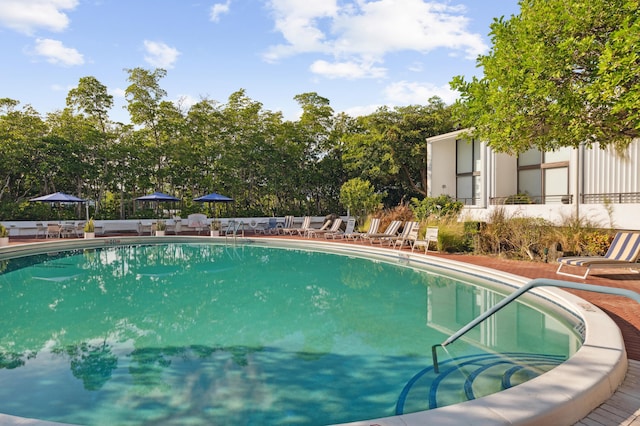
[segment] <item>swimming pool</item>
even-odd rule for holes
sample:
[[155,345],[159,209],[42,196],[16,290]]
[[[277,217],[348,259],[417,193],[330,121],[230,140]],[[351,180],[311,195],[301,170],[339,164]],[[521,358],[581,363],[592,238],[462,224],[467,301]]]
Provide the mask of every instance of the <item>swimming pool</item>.
[[[424,371],[431,362],[430,345],[441,341],[475,315],[501,298],[489,281],[486,288],[468,277],[453,279],[436,270],[424,271],[404,259],[388,261],[386,254],[369,260],[353,250],[349,258],[330,253],[318,253],[301,246],[271,247],[215,244],[119,245],[120,241],[111,241],[113,247],[45,254],[35,267],[24,267],[25,259],[10,261],[0,277],[4,335],[0,341],[4,367],[0,372],[0,413],[79,424],[133,424],[186,422],[196,424],[327,424],[395,415],[400,405],[403,413],[425,409],[418,391],[425,383]],[[466,344],[453,347],[451,357],[463,360],[493,352],[548,355],[565,359],[578,349],[580,339],[571,316],[549,319],[547,310],[527,303],[514,306],[472,334]]]

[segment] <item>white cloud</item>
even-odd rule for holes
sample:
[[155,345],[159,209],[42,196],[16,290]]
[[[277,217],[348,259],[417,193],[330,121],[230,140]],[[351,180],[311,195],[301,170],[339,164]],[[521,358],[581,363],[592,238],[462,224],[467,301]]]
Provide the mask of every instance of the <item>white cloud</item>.
[[[473,60],[488,49],[479,34],[470,33],[467,29],[470,20],[464,15],[465,9],[460,6],[453,6],[446,2],[432,2],[425,0],[351,0],[343,2],[338,6],[336,0],[310,2],[306,0],[272,0],[268,3],[275,20],[275,29],[282,34],[286,43],[272,46],[263,54],[266,61],[274,61],[301,53],[319,53],[331,56],[336,60],[331,67],[327,61],[318,61],[312,66],[318,74],[323,68],[332,79],[337,75],[336,70],[346,64],[383,63],[385,56],[392,53],[404,51],[413,51],[425,54],[436,49],[448,49],[455,55],[462,54]],[[361,77],[371,77],[365,71]],[[358,74],[349,74],[351,79]]]
[[168,69],[173,67],[180,53],[178,50],[169,46],[164,43],[145,40],[144,45],[147,54],[146,54],[144,58],[146,62],[155,67]]
[[47,62],[58,65],[71,66],[80,65],[84,64],[84,60],[83,55],[79,53],[76,49],[65,47],[61,41],[57,40],[37,38],[34,50],[35,54],[46,58]]
[[69,17],[63,12],[66,10],[73,10],[78,4],[78,0],[0,0],[0,25],[30,35],[40,28],[57,32],[65,30],[69,24]]
[[352,107],[344,110],[343,112],[352,117],[365,116],[369,115],[375,112],[379,108],[384,105],[373,105],[369,105]]
[[218,22],[220,18],[221,15],[224,14],[228,13],[230,9],[230,5],[231,1],[227,0],[226,3],[219,3],[215,4],[211,7],[210,16],[210,20],[214,22]]
[[448,85],[439,87],[429,83],[422,83],[414,82],[400,81],[391,84],[386,87],[384,91],[387,98],[392,103],[405,105],[410,104],[426,104],[428,99],[434,96],[438,96],[447,104],[453,103],[458,97],[458,92],[452,90]]
[[367,78],[380,78],[385,76],[386,72],[385,68],[375,67],[371,64],[351,61],[352,62],[336,62],[332,63],[322,60],[318,60],[311,65],[310,69],[313,73],[321,75],[327,78],[344,78],[348,79]]

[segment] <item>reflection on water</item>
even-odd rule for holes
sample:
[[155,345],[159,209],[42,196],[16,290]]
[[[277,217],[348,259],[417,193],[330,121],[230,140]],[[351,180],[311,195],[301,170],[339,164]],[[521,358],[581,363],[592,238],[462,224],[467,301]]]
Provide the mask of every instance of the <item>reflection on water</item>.
[[[449,278],[362,259],[293,250],[201,244],[172,244],[105,248],[43,256],[10,260],[0,278],[0,309],[3,313],[0,334],[0,413],[83,424],[326,424],[393,415],[396,401],[408,380],[431,363],[430,346],[502,297],[481,287],[465,285]],[[487,350],[530,351],[568,355],[577,349],[577,339],[566,325],[527,305],[514,305],[472,333],[473,340],[456,346],[457,356]]]

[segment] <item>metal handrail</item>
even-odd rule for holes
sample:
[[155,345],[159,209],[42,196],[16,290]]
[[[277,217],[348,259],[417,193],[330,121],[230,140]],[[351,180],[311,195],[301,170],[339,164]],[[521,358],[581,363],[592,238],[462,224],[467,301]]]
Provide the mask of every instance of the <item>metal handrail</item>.
[[577,283],[559,280],[539,278],[532,280],[486,311],[463,327],[440,344],[436,344],[432,346],[432,354],[434,370],[438,374],[437,346],[444,347],[454,342],[480,323],[488,318],[528,291],[536,287],[546,286],[567,288],[594,292],[621,296],[631,298],[640,304],[640,294],[631,290],[595,285]]
[[238,221],[234,220],[230,220],[227,226],[227,230],[225,232],[225,241],[229,236],[230,234],[233,235],[234,241],[236,241],[239,231],[243,232],[242,233],[243,238],[244,236],[244,223],[242,220]]

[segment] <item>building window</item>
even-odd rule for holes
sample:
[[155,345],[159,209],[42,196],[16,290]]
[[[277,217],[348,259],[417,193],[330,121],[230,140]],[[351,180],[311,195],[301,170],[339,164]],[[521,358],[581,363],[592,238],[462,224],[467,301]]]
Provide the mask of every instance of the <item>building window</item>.
[[470,141],[459,138],[456,142],[456,196],[457,200],[462,202],[466,205],[476,205],[481,195],[481,157],[480,142],[477,140]]
[[551,152],[541,152],[535,148],[522,153],[518,157],[518,194],[526,197],[535,203],[555,204],[556,203],[566,203],[570,202],[569,195],[569,161],[571,149],[567,147]]

